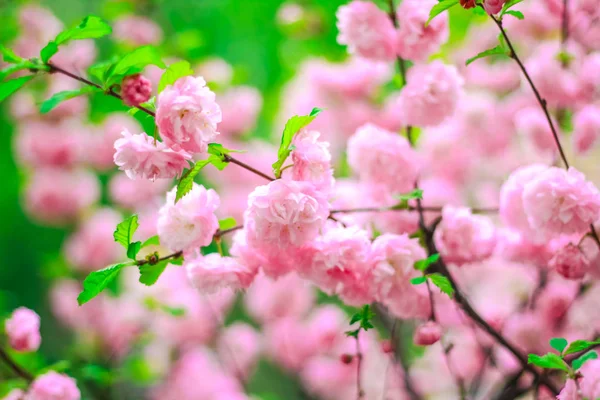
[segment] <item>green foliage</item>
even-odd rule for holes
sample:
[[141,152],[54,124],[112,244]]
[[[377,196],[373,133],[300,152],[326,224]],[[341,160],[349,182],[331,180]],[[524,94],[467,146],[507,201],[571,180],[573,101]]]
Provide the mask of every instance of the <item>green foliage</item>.
[[542,356],[539,356],[535,354],[529,354],[528,359],[528,363],[547,369],[557,369],[569,372],[570,370],[567,364],[560,356],[553,353],[548,353]]
[[148,45],[138,48],[127,54],[118,61],[109,67],[105,74],[106,78],[105,87],[110,87],[114,84],[119,82],[123,77],[141,72],[146,67],[149,65],[154,65],[160,68],[165,68],[165,64],[162,60],[158,51],[155,47]]
[[36,371],[36,375],[39,376],[51,371],[61,372],[65,372],[71,368],[71,362],[67,360],[62,360],[57,362],[43,368],[38,371]]
[[455,291],[451,283],[447,277],[438,273],[434,273],[427,275],[433,284],[439,288],[442,292],[447,294],[451,299]]
[[50,42],[41,50],[40,54],[41,60],[46,64],[52,56],[58,52],[58,47],[71,41],[71,40],[92,39],[101,37],[109,34],[112,32],[112,28],[105,22],[101,19],[95,16],[88,16],[76,27],[67,29],[58,34],[54,40]]
[[140,266],[139,269],[140,275],[139,282],[147,286],[151,286],[155,284],[159,278],[166,268],[169,263],[169,260],[164,260],[154,264],[147,263]]
[[0,102],[4,101],[7,98],[18,90],[35,77],[35,75],[29,75],[25,76],[3,82],[0,82]]
[[411,284],[415,285],[419,285],[424,283],[427,281],[427,277],[425,276],[419,276],[421,277],[416,277],[411,279],[410,282]]
[[549,342],[551,347],[556,350],[561,354],[567,346],[568,345],[568,341],[566,339],[562,338],[551,338]]
[[509,9],[523,1],[524,0],[509,0],[505,3],[504,3],[503,7],[499,15],[500,19],[501,18],[507,13]]
[[112,371],[102,366],[93,364],[87,364],[82,367],[81,372],[84,379],[91,381],[102,387],[107,387],[112,385],[116,377],[114,376]]
[[524,15],[522,12],[514,10],[509,10],[505,12],[505,14],[514,16],[515,17],[520,20],[522,20],[524,19]]
[[441,0],[437,3],[439,4],[434,5],[429,14],[429,18],[426,23],[426,27],[432,19],[443,12],[453,7],[458,4],[459,4],[459,0]]
[[114,240],[122,245],[126,249],[128,258],[135,260],[139,251],[142,247],[142,243],[138,241],[132,243],[133,236],[137,230],[139,226],[138,220],[138,216],[134,214],[117,225],[115,232],[113,234]]
[[466,65],[468,65],[475,61],[475,60],[490,56],[497,55],[503,55],[507,56],[509,55],[502,45],[499,45],[495,47],[484,51],[480,53],[475,56],[470,58],[466,61]]
[[422,200],[423,196],[423,190],[417,188],[408,193],[396,195],[394,197],[401,201],[396,205],[391,208],[397,210],[409,209],[409,203],[408,205],[409,200],[415,200],[417,199]]
[[175,202],[176,203],[184,196],[192,190],[195,178],[202,169],[211,162],[209,158],[205,160],[201,160],[199,161],[183,175],[179,182],[178,182],[176,195]]
[[189,62],[183,60],[172,64],[168,66],[168,67],[162,75],[158,87],[158,93],[162,92],[166,86],[174,84],[179,78],[186,76],[194,75],[194,71],[192,70]]
[[3,57],[3,61],[7,62],[8,63],[19,63],[25,60],[22,58],[15,54],[13,50],[5,47],[6,46],[0,45],[0,53],[1,53]]
[[132,242],[128,245],[127,250],[127,257],[133,260],[136,260],[137,255],[141,249],[141,247],[142,243],[139,241],[135,241],[137,242]]
[[144,301],[145,306],[152,311],[159,310],[168,314],[174,317],[180,317],[185,316],[186,312],[185,308],[179,307],[172,307],[167,305],[160,302],[156,299],[152,297],[147,297]]
[[598,359],[598,355],[596,351],[591,351],[584,354],[572,362],[572,367],[574,370],[578,370],[586,361],[594,359]]
[[600,344],[600,340],[594,341],[578,340],[574,340],[576,341],[571,342],[567,348],[564,353],[564,355],[567,355],[584,351],[588,349],[593,346]]
[[223,230],[227,230],[235,227],[236,225],[237,227],[237,222],[235,219],[235,218],[234,218],[231,217],[220,220],[219,221],[219,229],[223,231]]
[[362,307],[359,311],[353,315],[350,321],[350,326],[358,322],[359,324],[358,329],[345,332],[346,336],[358,338],[358,335],[361,329],[365,331],[374,328],[373,324],[371,322],[372,318],[376,315],[368,304]]
[[155,245],[160,245],[160,240],[158,235],[156,235],[149,238],[145,241],[142,243],[141,248],[144,248],[148,246]]
[[42,114],[46,114],[63,102],[70,99],[83,95],[99,91],[99,89],[95,87],[91,86],[85,86],[80,89],[71,91],[63,91],[56,93],[51,97],[43,102],[40,107],[40,111]]
[[272,164],[274,174],[278,178],[280,178],[283,165],[293,149],[290,148],[294,137],[299,131],[309,125],[318,115],[323,110],[318,108],[313,108],[310,114],[305,116],[294,116],[288,120],[284,128],[279,149],[278,150],[278,160]]
[[438,253],[437,253],[430,256],[425,259],[417,261],[414,265],[415,270],[424,271],[431,265],[434,264],[439,260],[440,256]]
[[85,279],[83,283],[83,290],[79,295],[77,299],[79,305],[82,305],[94,298],[104,290],[111,283],[116,279],[122,269],[127,266],[132,265],[131,263],[118,263],[110,266],[104,269],[90,273]]
[[29,69],[30,69],[36,66],[30,62],[30,61],[26,60],[16,64],[12,64],[5,68],[0,71],[0,81],[2,81],[7,77],[18,71]]

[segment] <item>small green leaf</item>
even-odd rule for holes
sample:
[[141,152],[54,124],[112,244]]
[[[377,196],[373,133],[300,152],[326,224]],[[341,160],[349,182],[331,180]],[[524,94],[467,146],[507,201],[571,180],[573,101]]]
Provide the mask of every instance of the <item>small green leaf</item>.
[[36,76],[34,75],[25,76],[3,82],[0,82],[0,102],[3,101],[22,87],[28,82]]
[[502,17],[510,8],[523,1],[524,0],[510,0],[505,3],[500,13],[500,17]]
[[157,263],[153,265],[149,264],[145,264],[139,267],[140,275],[139,282],[147,286],[151,286],[155,284],[159,278],[166,268],[169,263],[168,259]]
[[448,278],[444,276],[439,273],[428,274],[428,277],[434,285],[438,287],[442,292],[447,294],[451,299],[454,293],[454,289]]
[[432,19],[443,12],[451,8],[459,3],[459,0],[441,0],[438,4],[434,5],[429,14],[429,18],[426,23],[425,26],[427,26]]
[[47,64],[50,59],[50,58],[58,52],[58,46],[55,41],[50,41],[40,52],[40,57],[43,62]]
[[345,334],[347,337],[351,337],[358,338],[358,335],[360,331],[360,329],[356,329],[358,330],[346,331]]
[[107,75],[108,71],[111,67],[113,65],[118,61],[118,57],[114,57],[109,60],[102,61],[95,64],[89,67],[88,71],[90,76],[95,78],[98,82],[103,84],[107,79]]
[[84,378],[89,381],[93,381],[94,383],[103,387],[108,387],[112,385],[114,380],[113,374],[110,370],[98,365],[90,364],[84,365],[81,369],[81,373]]
[[175,204],[193,188],[194,180],[197,175],[204,167],[210,163],[208,159],[206,160],[201,160],[199,161],[183,175],[179,182],[178,182],[176,195]]
[[2,45],[0,45],[0,52],[3,56],[3,60],[8,63],[13,63],[13,64],[22,62],[25,60],[24,59],[16,55],[13,50],[6,47]]
[[158,93],[162,92],[165,87],[173,84],[180,78],[187,76],[194,75],[194,71],[192,70],[189,62],[185,61],[179,61],[168,66],[164,73],[163,73],[159,82],[158,89]]
[[362,314],[361,313],[357,313],[353,315],[349,323],[351,325],[352,325],[357,322],[361,320],[362,316]]
[[140,47],[126,55],[113,65],[107,72],[107,80],[106,85],[110,87],[112,84],[116,83],[125,76],[141,72],[143,68],[149,65],[155,65],[161,68],[166,68],[156,48],[150,45]]
[[528,359],[528,363],[547,369],[558,369],[569,372],[569,367],[566,363],[560,356],[553,353],[548,353],[543,356],[539,356],[535,354],[529,354]]
[[235,227],[236,225],[237,227],[237,222],[235,219],[235,218],[234,218],[231,217],[220,220],[219,221],[219,229],[223,231],[223,230],[227,230]]
[[100,89],[92,86],[85,86],[80,89],[71,91],[63,91],[56,93],[51,97],[43,102],[40,107],[40,111],[42,114],[46,114],[63,102],[76,97],[97,91]]
[[151,245],[160,245],[160,240],[158,235],[156,235],[151,237],[142,243],[141,248],[144,248]]
[[592,351],[588,352],[576,359],[572,361],[572,366],[574,370],[578,370],[586,361],[594,359],[598,359],[598,355],[595,351]]
[[113,265],[101,270],[90,273],[85,279],[83,283],[83,290],[79,295],[77,299],[79,305],[82,305],[95,297],[105,289],[120,273],[121,269],[131,264],[120,263]]
[[186,309],[181,307],[172,307],[168,305],[162,303],[156,299],[152,297],[148,297],[144,299],[144,303],[148,309],[152,311],[156,310],[160,310],[175,317],[180,317],[186,315]]
[[506,51],[501,47],[503,46],[499,45],[495,47],[484,51],[471,58],[470,58],[466,61],[466,65],[468,65],[478,59],[494,55],[507,55]]
[[393,196],[400,201],[400,202],[391,208],[396,210],[409,209],[409,203],[408,205],[409,200],[423,199],[423,190],[417,188],[408,193]]
[[413,285],[419,285],[424,283],[428,280],[427,279],[425,276],[419,276],[421,277],[416,277],[411,279],[410,282]]
[[600,340],[596,341],[576,340],[572,342],[571,342],[567,349],[565,350],[564,355],[567,355],[584,351],[593,346],[600,344]]
[[524,15],[522,12],[514,10],[509,10],[504,13],[505,14],[511,15],[513,16],[520,20],[522,20],[524,19]]
[[129,243],[127,250],[127,257],[133,260],[136,260],[137,255],[139,252],[141,248],[141,244],[140,240],[135,242]]
[[440,256],[438,253],[432,255],[425,259],[417,261],[414,265],[415,270],[424,271],[431,265],[435,263],[439,260]]
[[208,153],[217,156],[223,159],[225,155],[232,153],[245,153],[245,151],[241,150],[237,150],[225,148],[222,144],[216,143],[210,143],[208,146]]
[[278,160],[274,163],[272,165],[274,173],[278,179],[281,175],[281,170],[286,160],[291,153],[290,147],[294,137],[299,131],[309,125],[322,110],[314,107],[310,114],[306,116],[295,116],[289,119],[285,125],[279,149],[278,150]]
[[116,242],[120,243],[124,248],[128,250],[134,234],[139,226],[138,220],[138,216],[134,214],[125,220],[118,224],[113,236]]
[[16,72],[34,67],[34,64],[27,60],[24,61],[19,63],[12,64],[5,68],[0,71],[0,81],[2,81],[7,77],[11,75]]
[[556,350],[561,354],[567,346],[568,345],[568,341],[566,339],[562,338],[551,338],[549,342],[551,347]]

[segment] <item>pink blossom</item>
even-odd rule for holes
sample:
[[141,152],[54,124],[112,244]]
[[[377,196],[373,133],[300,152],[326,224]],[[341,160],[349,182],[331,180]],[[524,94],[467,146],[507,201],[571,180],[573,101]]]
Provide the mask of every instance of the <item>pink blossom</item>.
[[496,234],[494,225],[489,218],[478,215],[472,215],[470,208],[457,208],[450,206],[444,206],[442,213],[442,220],[435,232],[434,237],[435,243],[441,256],[449,262],[460,265],[466,263],[479,261],[492,255],[496,242]]
[[[537,108],[530,107],[519,111],[515,117],[515,123],[516,129],[522,133],[534,144],[535,148],[541,152],[555,152],[557,149],[551,129],[543,112],[539,107]],[[556,128],[558,125],[556,121],[553,122]]]
[[121,94],[123,98],[123,101],[126,105],[134,107],[149,100],[152,93],[152,85],[149,80],[140,74],[134,74],[124,78],[121,85]]
[[79,400],[81,397],[80,391],[77,387],[75,379],[53,371],[51,371],[37,377],[31,385],[26,396],[26,400]]
[[26,189],[25,198],[25,205],[27,212],[38,220],[50,224],[62,224],[75,218],[86,208],[90,206],[100,198],[100,185],[96,176],[86,171],[78,170],[38,169],[32,176]]
[[245,133],[250,132],[254,129],[263,104],[263,100],[260,92],[255,88],[247,86],[238,86],[230,89],[218,97],[219,103],[222,110],[223,117],[218,129],[225,135],[232,135],[238,136]]
[[448,15],[444,13],[438,16],[427,24],[430,10],[437,3],[433,0],[411,0],[409,1],[403,1],[397,11],[397,16],[399,27],[397,35],[397,49],[398,53],[402,58],[417,61],[423,61],[429,56],[438,50],[440,46],[447,41],[449,36]]
[[580,383],[581,393],[584,398],[597,399],[600,395],[600,360],[588,360],[578,371],[584,376]]
[[438,125],[446,119],[454,114],[460,99],[463,80],[454,66],[446,65],[437,60],[429,64],[422,64],[416,65],[409,70],[407,78],[407,85],[402,89],[399,100],[399,110],[405,123],[409,125],[422,126],[433,126]]
[[486,11],[490,14],[496,14],[500,12],[501,11],[506,0],[485,0],[483,4],[484,7]]
[[179,79],[172,85],[167,86],[159,95],[157,101],[156,122],[161,135],[167,145],[177,151],[181,149],[191,153],[203,153],[207,151],[208,144],[214,141],[219,133],[217,131],[217,124],[222,121],[221,109],[215,101],[215,95],[206,85],[205,80],[201,77],[186,76]]
[[590,150],[600,137],[600,107],[592,105],[588,105],[576,113],[574,117],[574,127],[573,140],[577,151],[582,154]]
[[25,398],[25,393],[23,390],[19,389],[13,389],[1,399],[4,400],[24,400]]
[[139,177],[152,180],[172,178],[180,176],[183,170],[190,165],[188,162],[191,158],[189,154],[182,150],[176,151],[168,148],[164,143],[160,142],[149,136],[144,131],[140,134],[131,134],[128,130],[123,130],[123,138],[117,140],[114,144],[115,149],[114,160],[119,169],[125,172],[130,179],[135,179]]
[[[89,101],[87,96],[77,96],[62,102],[56,107],[51,110],[47,115],[54,119],[59,119],[69,117],[76,117],[83,114],[87,114]],[[45,97],[48,98],[60,92],[76,90],[80,89],[80,84],[75,80],[67,76],[59,74],[53,74],[47,87],[47,91]],[[70,46],[79,42],[78,40],[70,44]]]
[[299,246],[314,238],[318,233],[329,214],[329,205],[323,194],[317,190],[311,183],[294,181],[276,180],[267,185],[257,187],[248,197],[248,208],[245,215],[245,223],[252,223],[254,230],[250,242],[277,248],[284,248],[290,246]]
[[130,132],[137,132],[142,130],[141,126],[134,117],[124,113],[111,113],[103,122],[99,130],[94,130],[87,140],[86,152],[85,156],[87,162],[95,168],[102,171],[114,168],[114,164],[113,157],[115,152],[114,143],[122,137],[122,132],[126,130]]
[[429,321],[421,325],[416,328],[413,338],[414,343],[420,346],[429,346],[439,341],[442,335],[442,330],[439,324],[433,321]]
[[594,184],[586,180],[584,174],[572,167],[567,171],[556,167],[551,167],[537,175],[533,180],[526,185],[523,191],[523,204],[530,226],[548,236],[559,234],[584,233],[589,229],[589,225],[597,221],[600,217],[600,194]]
[[127,15],[119,17],[115,22],[113,30],[115,38],[133,45],[139,46],[151,44],[159,44],[163,38],[163,33],[161,28],[153,21],[145,17],[133,15]]
[[109,196],[114,203],[124,208],[136,210],[150,204],[156,203],[157,197],[162,197],[171,186],[173,182],[169,179],[159,179],[155,180],[137,179],[135,180],[129,179],[125,173],[116,173],[111,179],[108,186]]
[[248,379],[256,366],[261,350],[261,337],[259,333],[248,324],[237,322],[227,327],[219,337],[217,345],[217,351],[227,370],[233,375],[244,379]]
[[581,400],[581,396],[579,395],[579,391],[576,382],[572,379],[568,379],[565,384],[565,385],[557,397],[556,396],[557,400]]
[[549,267],[557,271],[561,275],[568,279],[579,279],[583,278],[589,268],[589,261],[579,247],[571,243],[559,249],[549,263]]
[[6,333],[8,337],[10,345],[14,350],[21,352],[29,352],[36,351],[39,347],[41,343],[40,326],[40,318],[38,314],[28,308],[20,307],[13,312],[10,318],[6,321],[5,325]]
[[576,298],[578,289],[576,282],[563,279],[555,279],[550,281],[539,295],[535,304],[540,313],[550,322],[554,323],[564,317]]
[[596,52],[586,56],[581,66],[581,70],[578,72],[581,80],[582,92],[582,96],[587,99],[597,98],[600,94],[600,53]]
[[349,53],[358,55],[365,58],[376,60],[388,60],[393,59],[395,52],[394,48],[395,32],[394,26],[387,14],[373,3],[369,1],[363,1],[355,0],[350,3],[339,8],[337,12],[337,26],[339,30],[339,34],[337,39],[339,44],[347,45]]
[[393,193],[405,193],[412,189],[421,167],[419,156],[411,147],[408,141],[399,135],[371,124],[367,124],[358,129],[354,135],[348,140],[348,161],[353,170],[365,181],[385,185],[388,190]]
[[212,253],[205,256],[199,255],[191,259],[188,257],[185,264],[187,271],[188,277],[193,285],[203,293],[214,293],[224,289],[228,289],[235,290],[248,288],[252,282],[257,271],[250,269],[246,266],[239,263],[235,258],[229,257],[223,257],[216,253]]
[[302,321],[289,317],[274,321],[265,327],[265,349],[269,356],[280,365],[290,371],[299,371],[311,357],[315,352],[315,348],[312,342],[307,339],[306,329]]
[[190,250],[209,245],[212,241],[213,237],[219,226],[215,211],[219,207],[220,201],[218,194],[212,189],[207,190],[204,186],[195,184],[192,189],[175,204],[177,187],[168,192],[166,204],[160,209],[158,223],[158,233],[162,244],[174,251]]
[[231,83],[234,73],[232,65],[222,58],[216,57],[210,57],[203,60],[194,70],[196,74],[205,78],[208,82],[220,85],[227,86]]
[[334,184],[333,171],[331,167],[331,154],[329,150],[329,142],[319,141],[320,132],[303,130],[294,137],[293,141],[294,149],[291,154],[293,163],[292,172],[292,179],[298,181],[305,181],[312,182],[319,191],[328,192]]

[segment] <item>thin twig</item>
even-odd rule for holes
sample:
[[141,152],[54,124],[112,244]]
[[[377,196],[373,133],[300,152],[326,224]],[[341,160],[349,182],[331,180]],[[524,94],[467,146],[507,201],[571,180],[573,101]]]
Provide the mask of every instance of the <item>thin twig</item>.
[[32,382],[34,380],[34,376],[28,371],[22,367],[12,359],[8,353],[0,346],[0,359],[18,376],[24,379],[28,382]]
[[568,4],[568,0],[563,0],[562,26],[561,33],[561,43],[563,47],[564,47],[568,39],[569,33],[569,17]]
[[[356,213],[379,212],[404,211],[418,211],[418,208],[413,206],[408,206],[407,208],[387,207],[366,207],[347,209],[335,209],[330,211],[331,214],[346,213]],[[498,208],[471,208],[472,213],[479,214],[494,214],[498,212]],[[441,213],[444,207],[422,206],[421,208],[421,212]]]
[[355,356],[357,360],[356,380],[357,390],[357,399],[362,399],[364,396],[364,392],[362,388],[361,381],[361,371],[362,361],[363,355],[361,351],[359,339],[360,333],[360,329],[355,337],[356,347],[356,354]]

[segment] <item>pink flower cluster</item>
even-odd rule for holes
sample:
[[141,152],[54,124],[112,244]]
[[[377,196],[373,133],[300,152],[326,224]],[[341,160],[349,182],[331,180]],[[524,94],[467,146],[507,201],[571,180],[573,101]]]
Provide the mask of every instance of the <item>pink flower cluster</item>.
[[6,333],[9,339],[10,346],[16,351],[27,352],[36,351],[39,347],[41,343],[40,326],[40,318],[33,310],[22,307],[14,311],[10,318],[6,321],[5,326]]

